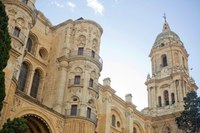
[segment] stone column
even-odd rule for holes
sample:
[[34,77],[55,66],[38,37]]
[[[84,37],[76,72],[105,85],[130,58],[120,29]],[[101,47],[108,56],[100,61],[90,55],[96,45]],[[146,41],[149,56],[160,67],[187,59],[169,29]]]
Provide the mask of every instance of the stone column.
[[30,95],[31,87],[32,87],[32,83],[35,71],[34,70],[30,70],[32,71],[29,71],[27,77],[25,85],[25,90],[24,90],[27,95]]
[[67,70],[66,69],[68,65],[68,63],[64,61],[63,60],[60,64],[58,72],[57,84],[56,85],[54,98],[55,98],[54,106],[53,106],[55,110],[61,113],[62,109],[63,100],[64,96],[65,85],[67,73]]

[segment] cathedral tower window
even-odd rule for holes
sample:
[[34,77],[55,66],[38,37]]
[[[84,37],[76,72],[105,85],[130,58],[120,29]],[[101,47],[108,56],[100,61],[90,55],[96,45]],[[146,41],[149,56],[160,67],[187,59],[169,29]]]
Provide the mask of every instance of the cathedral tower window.
[[162,107],[161,95],[160,97],[159,95],[158,100],[159,107]]
[[93,87],[93,79],[90,78],[89,83],[89,87]]
[[14,29],[13,35],[17,37],[19,37],[20,33],[21,29],[20,31],[20,28],[16,27]]
[[87,118],[91,118],[91,108],[88,107],[87,110]]
[[28,65],[26,63],[22,63],[22,64],[19,77],[18,82],[18,86],[19,90],[24,91],[25,89],[26,81],[28,73]]
[[74,84],[80,84],[80,76],[78,75],[76,75],[74,79]]
[[133,133],[137,133],[137,130],[134,126],[133,131]]
[[169,95],[167,89],[166,91],[165,89],[164,94],[165,105],[169,105]]
[[175,102],[175,97],[174,93],[171,93],[171,101],[173,105]]
[[167,60],[167,56],[165,54],[161,56],[162,62],[162,67],[164,67],[168,65]]
[[84,49],[83,47],[79,47],[78,50],[78,55],[83,55]]
[[41,76],[39,71],[37,70],[35,70],[35,71],[32,83],[30,95],[31,96],[35,98],[37,97],[38,90],[40,82]]
[[112,126],[114,126],[115,128],[116,119],[115,115],[112,115]]
[[77,114],[77,105],[71,105],[71,111],[70,115],[76,116]]

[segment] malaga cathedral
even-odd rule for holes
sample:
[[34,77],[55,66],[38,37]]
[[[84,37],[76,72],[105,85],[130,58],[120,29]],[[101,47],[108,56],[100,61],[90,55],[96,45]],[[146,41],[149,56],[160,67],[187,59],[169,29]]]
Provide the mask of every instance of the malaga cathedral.
[[170,29],[169,23],[165,20],[161,32],[156,37],[149,55],[151,62],[151,75],[148,75],[145,83],[147,88],[148,98],[148,106],[139,112],[132,101],[132,94],[127,94],[124,100],[115,94],[115,90],[110,86],[111,80],[106,77],[101,85],[98,81],[102,68],[103,62],[99,55],[100,49],[101,36],[103,32],[103,28],[95,21],[82,18],[75,20],[70,19],[55,26],[39,11],[35,7],[35,0],[2,0],[6,8],[6,11],[9,18],[8,27],[11,38],[11,45],[10,56],[7,66],[4,70],[5,74],[6,94],[0,116],[0,127],[4,124],[8,118],[13,119],[17,117],[23,117],[27,120],[28,128],[27,133],[182,133],[177,127],[175,119],[183,110],[183,99],[189,91],[194,90],[195,92],[198,88],[193,79],[189,76],[188,57],[189,55],[178,35]]

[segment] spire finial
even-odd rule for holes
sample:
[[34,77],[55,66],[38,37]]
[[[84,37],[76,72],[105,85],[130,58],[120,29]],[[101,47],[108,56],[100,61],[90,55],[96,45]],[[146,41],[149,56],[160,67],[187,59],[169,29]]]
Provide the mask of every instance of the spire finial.
[[163,17],[165,21],[166,23],[166,15],[165,11]]

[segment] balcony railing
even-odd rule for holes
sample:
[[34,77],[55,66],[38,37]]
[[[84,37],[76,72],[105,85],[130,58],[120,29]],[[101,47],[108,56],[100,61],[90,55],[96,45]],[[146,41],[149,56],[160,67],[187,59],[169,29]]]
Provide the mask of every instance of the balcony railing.
[[29,0],[27,0],[27,3],[26,0],[19,0],[21,3],[26,5],[30,8],[32,9],[30,10],[35,10],[35,8],[34,3]]
[[27,0],[27,3],[26,0],[1,0],[5,3],[12,3],[10,2],[15,3],[21,2],[20,3],[20,4],[26,7],[27,7],[33,11],[35,10],[35,6],[34,3],[29,0]]
[[95,91],[97,93],[99,93],[98,86],[98,84],[94,83],[92,84],[94,85],[90,85],[89,84],[88,89]]
[[20,35],[15,35],[14,32],[14,28],[11,28],[9,31],[10,35],[15,38],[19,39],[24,45],[26,37],[21,31],[19,34]]
[[78,53],[78,50],[74,51],[71,51],[69,54],[69,58],[72,59],[85,59],[90,60],[96,63],[97,65],[100,69],[101,71],[102,69],[103,61],[100,56],[96,54],[91,51],[87,50],[86,52],[86,50],[81,52],[82,53]]
[[95,123],[97,122],[97,115],[93,113],[90,114],[90,116],[89,118],[86,113],[86,116],[81,116],[80,113],[81,115],[80,110],[80,109],[77,110],[76,115],[72,115],[71,110],[69,109],[67,110],[65,110],[65,115],[68,117],[81,117],[79,118],[83,117],[92,121]]
[[75,81],[74,77],[73,79],[69,79],[69,87],[75,86],[79,87],[83,86],[83,81],[85,80],[81,79],[80,78],[80,82]]
[[65,110],[65,115],[68,116],[73,117],[80,116],[80,109],[77,109],[76,115],[75,113],[73,116],[70,109],[67,110]]

